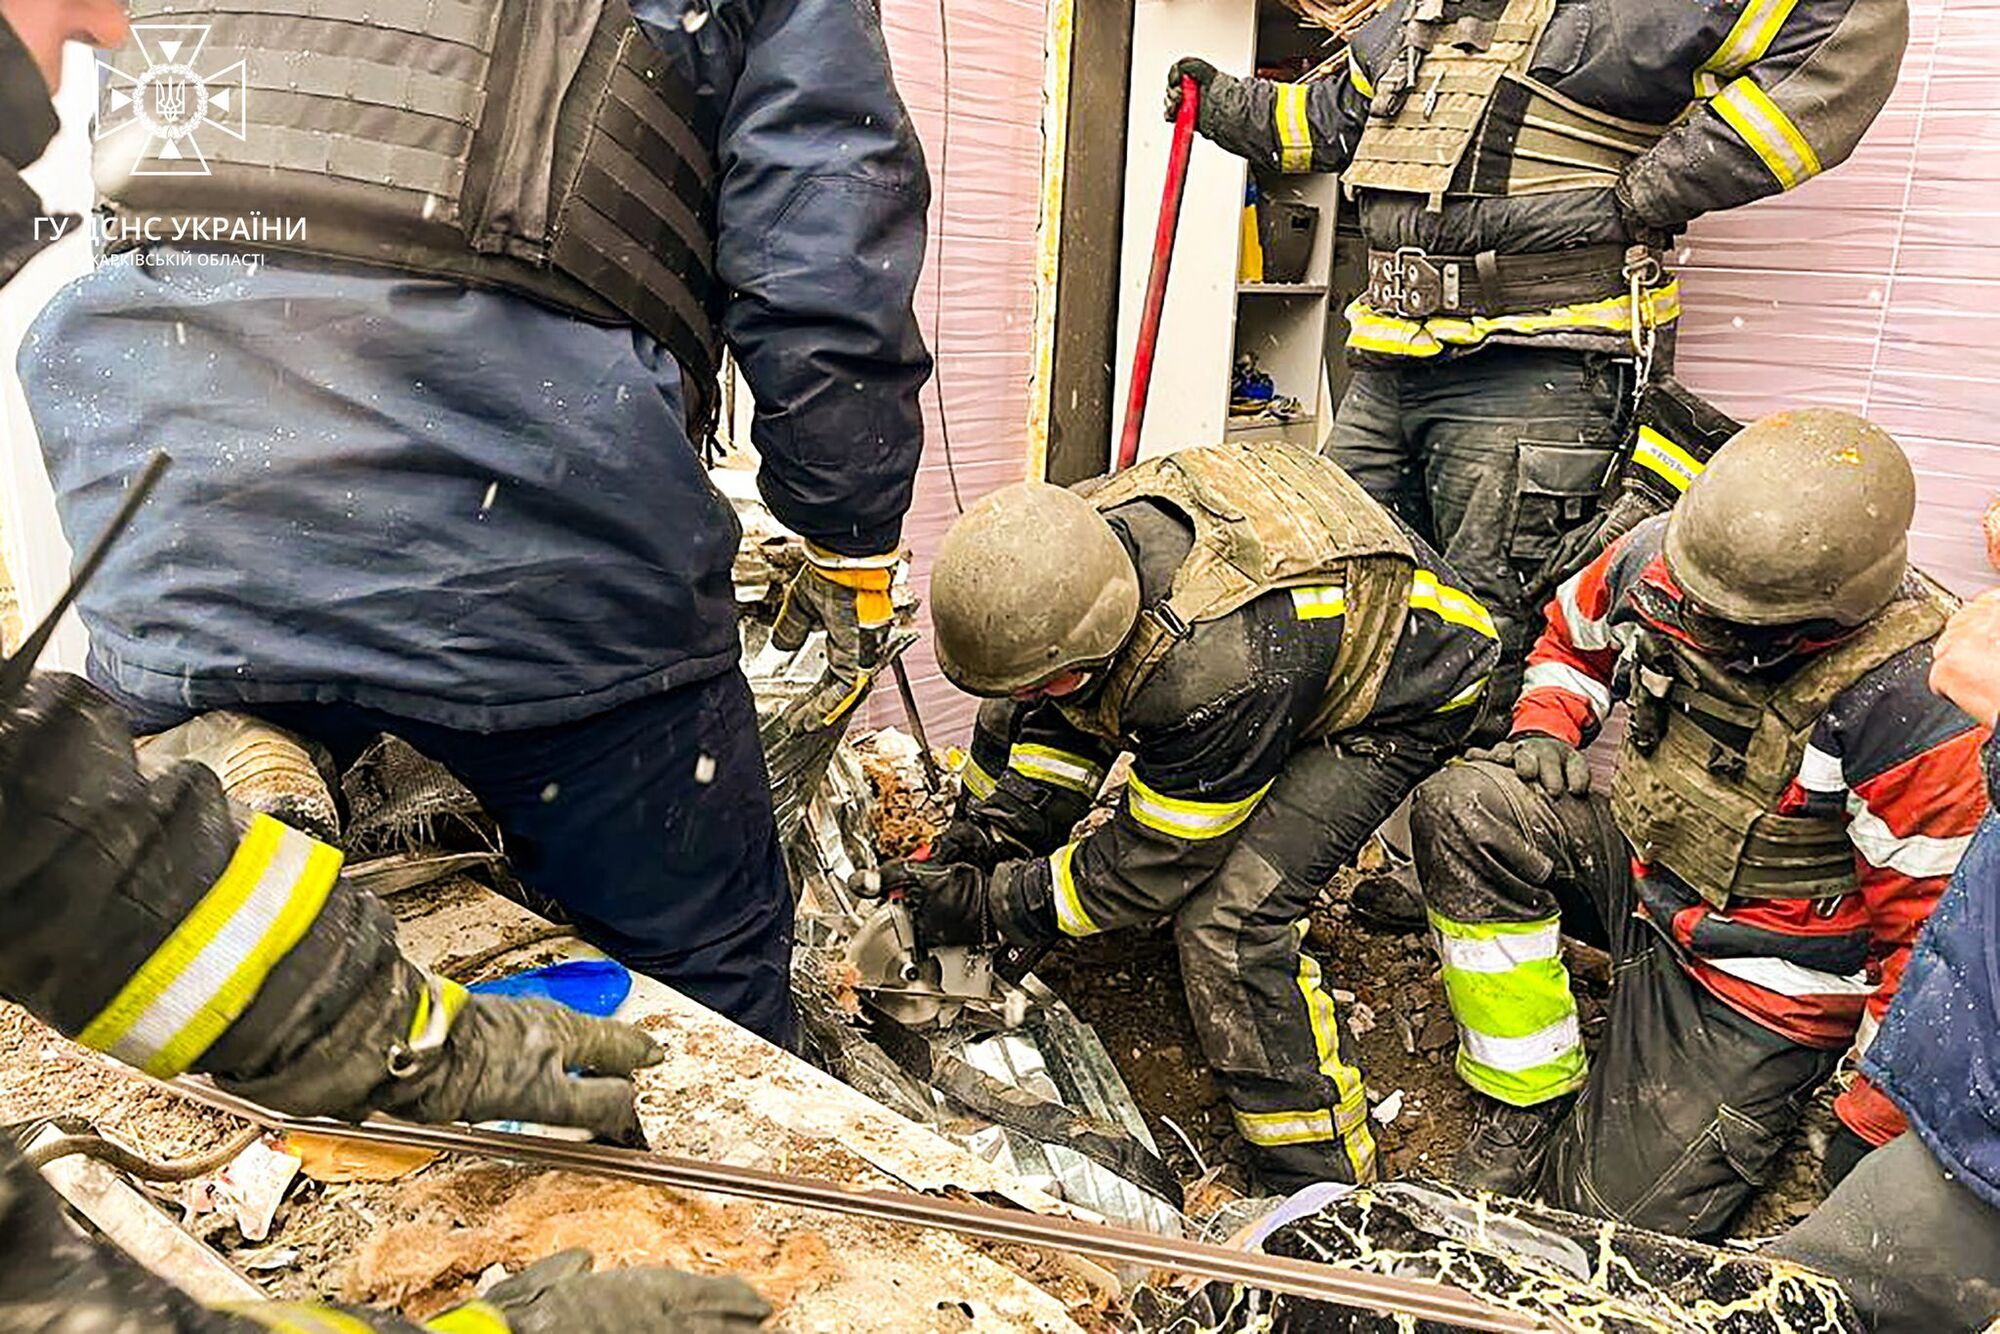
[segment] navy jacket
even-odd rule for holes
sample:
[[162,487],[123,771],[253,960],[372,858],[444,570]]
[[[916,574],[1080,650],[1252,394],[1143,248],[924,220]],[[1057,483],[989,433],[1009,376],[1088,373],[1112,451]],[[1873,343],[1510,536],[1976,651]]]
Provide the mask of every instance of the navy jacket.
[[[1863,1072],[1904,1111],[1914,1131],[1944,1168],[1993,1207],[2000,1208],[2000,815],[1988,815],[1915,947],[1896,999],[1863,1059]],[[2000,804],[2000,741],[1986,747],[1985,764],[1990,797]]]
[[[20,367],[67,533],[79,551],[101,530],[148,452],[164,446],[177,462],[82,602],[95,678],[154,725],[215,706],[285,700],[348,701],[456,728],[499,730],[556,724],[728,669],[738,654],[731,569],[739,529],[684,430],[680,367],[646,334],[576,320],[524,298],[379,270],[273,255],[254,267],[156,248],[114,258],[54,300],[25,343]],[[931,368],[910,304],[923,259],[928,182],[920,147],[895,89],[873,6],[850,0],[710,0],[706,23],[684,23],[684,0],[638,0],[639,21],[713,105],[720,128],[717,270],[729,293],[721,327],[754,392],[762,490],[780,520],[835,551],[868,555],[896,545],[922,445],[918,392]]]

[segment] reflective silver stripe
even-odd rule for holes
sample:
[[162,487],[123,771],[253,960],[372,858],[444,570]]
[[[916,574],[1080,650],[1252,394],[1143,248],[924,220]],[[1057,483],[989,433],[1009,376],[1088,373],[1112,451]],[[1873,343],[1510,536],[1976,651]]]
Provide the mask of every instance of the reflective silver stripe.
[[1590,704],[1596,716],[1601,719],[1609,713],[1612,705],[1612,696],[1608,686],[1583,672],[1566,664],[1553,662],[1530,663],[1523,676],[1523,691],[1551,687],[1584,697]]
[[976,760],[969,756],[961,773],[961,781],[965,790],[977,801],[983,801],[992,795],[997,789],[997,780],[980,766]]
[[1693,479],[1705,470],[1705,466],[1670,439],[1650,426],[1640,426],[1633,454],[1634,460],[1660,477],[1677,491],[1684,492]]
[[1459,971],[1488,974],[1507,973],[1519,964],[1560,957],[1560,923],[1552,921],[1527,932],[1495,932],[1477,939],[1453,935],[1440,928],[1435,938],[1444,965]]
[[1224,802],[1210,802],[1167,796],[1151,788],[1134,774],[1127,785],[1126,808],[1138,823],[1174,837],[1196,841],[1216,838],[1233,831],[1246,820],[1269,788],[1269,782],[1246,798]]
[[1345,588],[1340,585],[1313,585],[1292,588],[1290,592],[1298,620],[1324,619],[1344,616],[1346,609]]
[[1016,744],[1010,751],[1008,765],[1010,769],[1031,780],[1071,790],[1086,796],[1094,796],[1103,776],[1103,769],[1086,758],[1050,747],[1032,744]]
[[1808,791],[1818,793],[1839,793],[1847,790],[1841,759],[1815,747],[1808,745],[1805,749],[1797,776],[1800,785]]
[[1790,190],[1823,170],[1813,148],[1794,124],[1751,76],[1739,77],[1708,103],[1729,124],[1766,165],[1783,189]]
[[1307,90],[1303,84],[1279,83],[1275,86],[1274,125],[1280,148],[1279,170],[1286,173],[1304,173],[1312,170],[1312,144],[1306,100]]
[[1578,598],[1579,586],[1582,577],[1580,573],[1561,583],[1557,593],[1557,600],[1567,626],[1570,640],[1573,646],[1580,650],[1591,651],[1605,650],[1612,646],[1612,639],[1608,620],[1595,620],[1582,614]]
[[1502,1072],[1517,1073],[1552,1063],[1581,1045],[1579,1018],[1573,1013],[1543,1029],[1520,1037],[1500,1037],[1482,1033],[1461,1025],[1460,1039],[1466,1055],[1480,1064]]
[[1702,958],[1698,962],[1708,967],[1778,994],[1797,997],[1832,995],[1870,995],[1876,989],[1863,972],[1842,976],[1807,968],[1783,959],[1758,956],[1754,957]]
[[1870,809],[1860,794],[1850,792],[1847,803],[1850,820],[1847,833],[1854,846],[1871,865],[1915,878],[1944,877],[1954,872],[1973,835],[1942,837],[1922,835],[1898,835]]
[[1241,1134],[1246,1141],[1264,1147],[1281,1147],[1294,1144],[1332,1140],[1337,1137],[1333,1117],[1329,1109],[1321,1108],[1294,1112],[1252,1113],[1238,1111],[1234,1113]]

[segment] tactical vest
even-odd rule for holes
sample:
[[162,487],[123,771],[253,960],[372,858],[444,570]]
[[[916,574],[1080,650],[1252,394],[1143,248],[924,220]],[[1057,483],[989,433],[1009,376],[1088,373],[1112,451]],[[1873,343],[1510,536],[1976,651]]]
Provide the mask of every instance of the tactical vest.
[[[636,325],[664,344],[683,368],[690,425],[700,438],[713,426],[717,359],[713,257],[715,137],[686,81],[638,28],[624,0],[308,0],[134,0],[130,17],[184,29],[174,56],[209,81],[195,92],[209,120],[191,136],[207,172],[158,174],[159,161],[128,174],[142,126],[103,141],[97,154],[97,181],[115,248],[203,234],[201,223],[247,218],[248,236],[216,238],[233,249],[306,253],[515,292],[591,322]],[[136,79],[148,74],[147,52],[128,46],[113,61]],[[155,57],[171,32],[163,26],[151,33]],[[303,236],[284,234],[293,219],[303,219]],[[243,60],[240,86],[225,67]],[[142,80],[136,96],[158,95]]]
[[1336,582],[1344,587],[1347,608],[1341,638],[1322,703],[1305,735],[1326,736],[1358,725],[1374,706],[1405,619],[1416,556],[1408,538],[1382,507],[1330,460],[1281,442],[1197,447],[1142,463],[1112,478],[1088,497],[1101,513],[1138,501],[1162,502],[1184,516],[1195,530],[1192,549],[1175,574],[1167,597],[1144,609],[1132,637],[1111,664],[1104,686],[1085,705],[1059,706],[1075,725],[1110,740],[1122,738],[1122,712],[1171,650],[1201,624],[1223,618],[1270,591],[1304,585]]
[[1678,641],[1648,629],[1640,637],[1630,696],[1632,720],[1614,775],[1611,799],[1614,820],[1642,860],[1668,869],[1718,909],[1736,899],[1823,899],[1843,896],[1856,890],[1854,851],[1842,818],[1783,815],[1773,809],[1799,769],[1811,733],[1835,697],[1897,654],[1937,636],[1950,612],[1949,597],[1923,581],[1918,592],[1895,601],[1855,635],[1811,659],[1783,681],[1769,686],[1728,673]]
[[1482,18],[1468,0],[1413,0],[1400,47],[1389,68],[1378,78],[1361,139],[1342,181],[1349,193],[1364,188],[1424,195],[1431,210],[1441,209],[1445,195],[1507,197],[1614,186],[1622,169],[1658,141],[1666,127],[1622,119],[1583,105],[1530,77],[1527,72],[1556,9],[1556,0],[1507,0],[1497,18]]

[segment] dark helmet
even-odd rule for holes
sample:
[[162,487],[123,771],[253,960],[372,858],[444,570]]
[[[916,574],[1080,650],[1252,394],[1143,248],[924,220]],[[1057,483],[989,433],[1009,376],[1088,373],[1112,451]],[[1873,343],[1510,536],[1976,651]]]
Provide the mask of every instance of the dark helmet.
[[930,603],[936,651],[943,673],[957,686],[975,695],[997,697],[1034,687],[1064,671],[1103,663],[1122,647],[1138,618],[1140,592],[1135,566],[1111,527],[1089,501],[1061,487],[1026,481],[990,493],[959,518],[946,535],[931,572]]
[[1907,570],[1907,534],[1915,507],[1915,479],[1907,457],[1888,433],[1859,416],[1831,408],[1808,408],[1765,416],[1731,437],[1690,485],[1671,513],[1665,541],[1666,562],[1674,579],[1704,613],[1744,626],[1773,626],[1822,621],[1853,627],[1870,619],[1896,595]]

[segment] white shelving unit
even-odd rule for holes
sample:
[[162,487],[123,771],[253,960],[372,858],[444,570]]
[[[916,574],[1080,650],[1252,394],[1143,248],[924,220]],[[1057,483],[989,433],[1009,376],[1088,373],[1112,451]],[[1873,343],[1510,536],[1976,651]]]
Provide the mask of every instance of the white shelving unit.
[[[1280,439],[1315,448],[1330,426],[1334,405],[1325,370],[1325,345],[1339,186],[1333,176],[1257,174],[1268,198],[1311,205],[1319,211],[1313,247],[1301,282],[1240,282],[1241,210],[1252,170],[1242,159],[1198,138],[1190,165],[1141,448],[1142,457],[1229,439]],[[1160,111],[1166,71],[1182,55],[1200,55],[1227,73],[1247,74],[1282,57],[1315,52],[1326,34],[1306,27],[1276,0],[1136,0],[1131,101],[1128,126],[1124,232],[1120,277],[1116,440],[1125,406],[1171,137]],[[1233,423],[1228,412],[1233,365],[1240,351],[1253,351],[1280,395],[1298,400],[1303,414],[1290,422]]]

